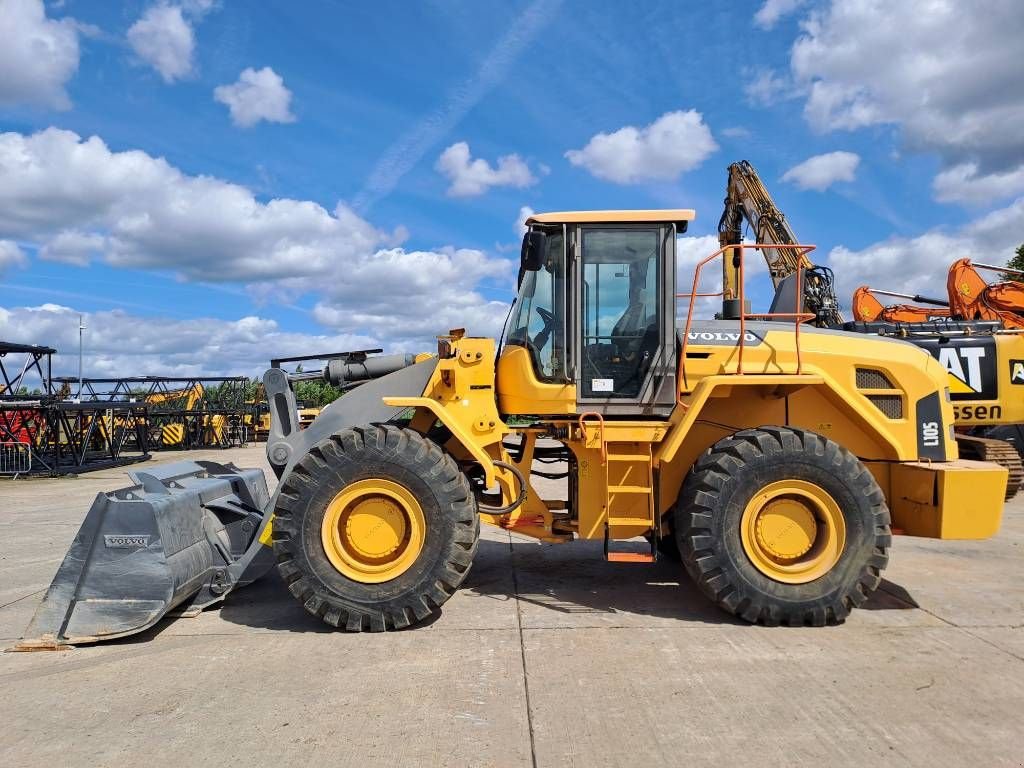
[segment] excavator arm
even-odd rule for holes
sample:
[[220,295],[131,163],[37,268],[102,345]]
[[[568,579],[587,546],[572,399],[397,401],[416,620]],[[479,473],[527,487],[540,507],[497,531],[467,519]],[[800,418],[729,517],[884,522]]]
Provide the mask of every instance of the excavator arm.
[[[784,215],[777,207],[754,167],[746,160],[731,164],[728,168],[727,192],[718,228],[720,246],[724,248],[742,243],[743,222],[747,222],[754,233],[755,243],[782,246],[762,249],[774,287],[778,290],[782,283],[796,274],[799,269],[804,270],[804,303],[808,311],[814,312],[818,326],[843,323],[834,291],[831,269],[814,265],[806,256]],[[740,309],[735,303],[739,295],[740,248],[728,250],[723,261],[723,289],[725,301],[724,315],[734,315]],[[731,300],[736,308],[732,312],[728,308]]]
[[[853,296],[852,305],[854,320],[861,322],[899,322],[906,323],[925,322],[939,318],[950,318],[949,303],[943,300],[873,288],[865,285],[857,288]],[[899,304],[883,305],[876,295],[884,295],[909,299],[915,304]]]

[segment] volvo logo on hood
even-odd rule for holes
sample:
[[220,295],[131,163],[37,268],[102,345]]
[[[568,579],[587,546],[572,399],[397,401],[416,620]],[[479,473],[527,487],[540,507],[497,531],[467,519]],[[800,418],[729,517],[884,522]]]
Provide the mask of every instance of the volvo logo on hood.
[[[712,345],[734,346],[738,344],[740,339],[740,331],[707,330],[693,329],[686,335],[689,343]],[[762,338],[748,331],[744,335],[744,345],[756,345],[762,342]]]

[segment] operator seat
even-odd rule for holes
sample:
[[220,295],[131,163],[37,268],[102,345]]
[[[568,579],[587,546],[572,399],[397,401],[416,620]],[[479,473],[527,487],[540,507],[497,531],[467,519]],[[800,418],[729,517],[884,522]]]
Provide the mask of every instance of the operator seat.
[[610,338],[620,356],[631,357],[639,348],[643,337],[648,325],[647,310],[645,298],[646,292],[642,289],[636,289],[631,292],[629,305],[622,315],[616,322],[611,331]]
[[645,378],[658,343],[657,315],[647,316],[646,290],[638,289],[632,293],[630,303],[626,310],[615,324],[610,334],[613,348],[616,356],[616,392],[621,395],[633,396],[639,393],[640,387]]

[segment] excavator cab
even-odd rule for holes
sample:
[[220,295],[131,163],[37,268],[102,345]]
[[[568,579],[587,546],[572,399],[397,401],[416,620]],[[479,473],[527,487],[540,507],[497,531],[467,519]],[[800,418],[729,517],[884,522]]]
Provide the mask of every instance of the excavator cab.
[[519,290],[507,323],[498,364],[497,389],[501,413],[513,415],[546,415],[591,412],[604,416],[669,415],[675,400],[674,387],[677,344],[675,329],[675,240],[695,214],[690,210],[664,211],[603,211],[543,214],[530,218],[521,256]]

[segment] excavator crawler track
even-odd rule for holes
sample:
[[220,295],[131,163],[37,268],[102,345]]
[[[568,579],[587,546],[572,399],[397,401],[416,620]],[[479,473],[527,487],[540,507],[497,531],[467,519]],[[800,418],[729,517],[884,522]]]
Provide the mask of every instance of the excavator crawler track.
[[1007,441],[971,435],[957,434],[956,438],[962,459],[966,458],[995,463],[1006,468],[1009,474],[1005,500],[1011,500],[1017,493],[1024,479],[1024,464],[1016,448]]

